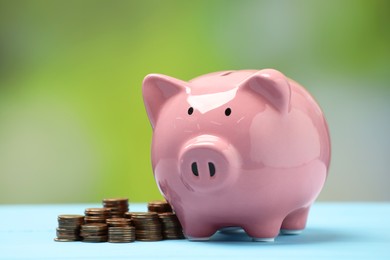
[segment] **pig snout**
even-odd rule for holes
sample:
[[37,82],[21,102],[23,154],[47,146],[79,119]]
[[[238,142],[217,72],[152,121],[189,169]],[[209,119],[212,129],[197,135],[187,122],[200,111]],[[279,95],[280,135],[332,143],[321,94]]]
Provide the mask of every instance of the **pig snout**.
[[233,170],[237,168],[238,158],[237,153],[234,147],[221,138],[209,135],[202,135],[188,141],[183,147],[180,154],[180,171],[181,177],[186,186],[193,190],[201,190],[216,189],[226,185],[234,179],[236,174]]

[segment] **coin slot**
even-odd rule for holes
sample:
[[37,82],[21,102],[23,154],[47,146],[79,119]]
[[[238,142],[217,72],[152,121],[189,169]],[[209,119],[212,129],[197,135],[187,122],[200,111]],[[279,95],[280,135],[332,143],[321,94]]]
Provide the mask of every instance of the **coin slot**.
[[222,74],[219,76],[226,76],[232,73],[232,71],[228,71],[228,72]]
[[196,176],[198,177],[199,176],[197,164],[198,163],[194,162],[191,164],[192,173]]
[[212,178],[214,176],[216,171],[215,166],[212,162],[210,162],[208,163],[210,175]]

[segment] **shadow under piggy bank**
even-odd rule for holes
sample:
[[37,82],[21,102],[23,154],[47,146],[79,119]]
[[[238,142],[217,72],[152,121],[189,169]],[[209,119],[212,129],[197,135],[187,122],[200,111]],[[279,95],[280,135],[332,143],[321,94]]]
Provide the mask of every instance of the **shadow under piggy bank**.
[[281,234],[277,237],[276,237],[274,242],[253,242],[253,239],[249,236],[246,233],[243,229],[239,228],[223,230],[217,232],[210,238],[209,243],[216,243],[237,242],[231,244],[245,244],[249,245],[251,244],[258,245],[260,244],[266,246],[292,245],[297,244],[311,244],[328,243],[352,241],[360,240],[364,238],[356,234],[352,234],[344,233],[340,230],[336,230],[308,228],[304,230],[301,234],[295,235],[283,235]]

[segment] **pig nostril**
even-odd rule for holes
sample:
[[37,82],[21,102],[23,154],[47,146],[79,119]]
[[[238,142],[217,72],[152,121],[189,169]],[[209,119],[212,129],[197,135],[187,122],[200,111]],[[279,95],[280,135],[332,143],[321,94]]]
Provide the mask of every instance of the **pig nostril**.
[[209,162],[208,164],[210,173],[211,178],[212,177],[215,175],[216,170],[215,169],[215,165],[213,163]]
[[196,161],[195,163],[194,161],[191,165],[192,171],[195,176],[199,176],[197,165]]

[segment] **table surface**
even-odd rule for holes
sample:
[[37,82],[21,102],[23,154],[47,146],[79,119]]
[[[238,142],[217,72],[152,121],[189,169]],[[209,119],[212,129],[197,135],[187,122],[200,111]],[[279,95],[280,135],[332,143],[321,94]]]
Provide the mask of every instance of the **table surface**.
[[[57,225],[57,215],[62,214],[83,214],[85,207],[101,207],[101,204],[23,205],[0,205],[0,259],[135,259],[181,259],[185,258],[202,259],[251,259],[281,259],[285,258],[294,259],[390,259],[390,203],[316,203],[312,208],[306,230],[301,235],[280,236],[276,238],[275,242],[254,242],[243,232],[232,234],[216,233],[209,242],[193,242],[186,240],[177,240],[153,242],[139,242],[118,244],[108,243],[54,242],[55,232]],[[131,211],[146,211],[146,204],[131,204]]]

